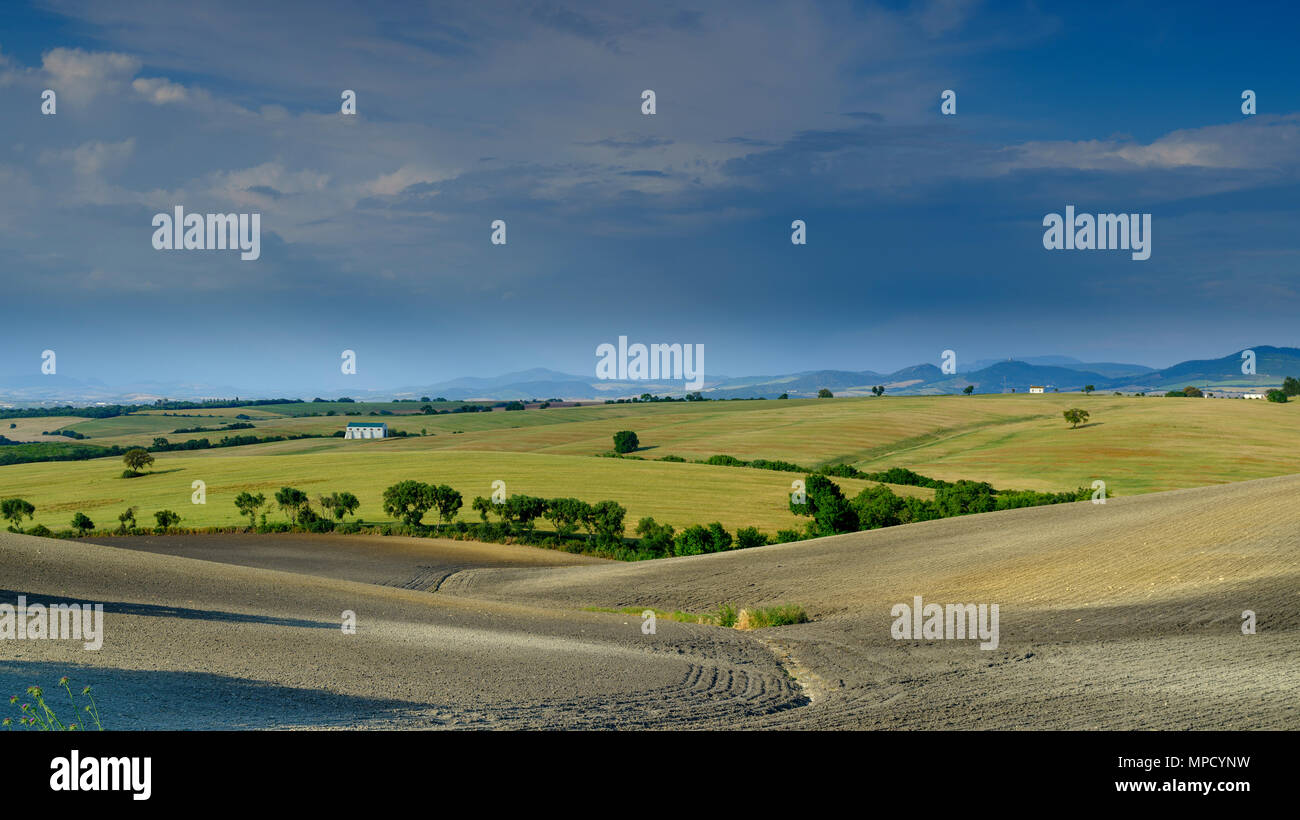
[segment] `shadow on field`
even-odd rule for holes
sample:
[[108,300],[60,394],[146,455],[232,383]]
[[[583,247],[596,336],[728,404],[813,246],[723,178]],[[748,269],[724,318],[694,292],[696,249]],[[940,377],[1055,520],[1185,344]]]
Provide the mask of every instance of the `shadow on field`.
[[[395,700],[350,696],[317,689],[305,689],[208,673],[171,671],[140,671],[46,662],[0,661],[0,717],[19,717],[18,707],[31,699],[24,694],[30,685],[42,686],[47,701],[59,717],[69,723],[74,710],[57,681],[67,675],[79,710],[89,702],[80,693],[85,686],[90,686],[105,730],[151,730],[155,729],[232,730],[351,726],[371,720],[408,721],[413,728],[434,728],[443,722],[428,716],[427,705]],[[7,703],[10,695],[19,695],[18,705]]]
[[0,589],[0,603],[11,603],[16,606],[18,597],[25,596],[28,607],[38,604],[43,606],[76,603],[102,604],[105,614],[123,614],[147,617],[166,617],[240,623],[251,623],[278,626],[310,628],[339,629],[338,622],[325,622],[228,612],[125,602],[91,601],[75,601],[64,597],[54,598],[31,592]]

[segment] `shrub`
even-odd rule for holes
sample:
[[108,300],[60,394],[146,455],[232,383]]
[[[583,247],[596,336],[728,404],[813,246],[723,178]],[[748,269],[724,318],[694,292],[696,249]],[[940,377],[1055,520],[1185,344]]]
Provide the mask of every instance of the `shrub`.
[[952,487],[937,489],[935,493],[934,504],[941,516],[946,517],[992,511],[996,509],[995,489],[988,483],[963,480],[956,482]]
[[769,538],[755,527],[742,527],[737,530],[736,535],[736,549],[744,549],[768,545],[770,543]]
[[715,625],[727,628],[731,628],[735,626],[738,618],[738,613],[734,604],[729,603],[725,603],[718,606],[716,610],[701,617],[701,622]]
[[706,526],[696,525],[689,526],[675,536],[673,546],[673,554],[679,556],[704,554],[724,551],[730,548],[732,543],[732,537],[722,526],[719,522],[714,522]]
[[613,437],[614,445],[614,451],[619,454],[624,454],[633,452],[639,448],[639,440],[635,432],[624,430],[615,433]]
[[644,517],[638,522],[635,532],[640,538],[640,546],[641,550],[655,557],[672,554],[674,529],[671,525],[660,525],[651,517]]
[[135,515],[137,509],[135,506],[131,506],[117,517],[120,523],[119,532],[124,534],[136,527],[137,523]]
[[780,605],[766,608],[741,609],[734,623],[734,627],[741,630],[765,628],[776,626],[804,623],[809,620],[805,611],[801,606],[793,605]]
[[860,529],[872,529],[893,526],[902,523],[902,516],[906,506],[904,500],[882,484],[863,489],[852,503],[858,517]]
[[930,500],[912,497],[906,497],[904,501],[904,507],[900,515],[900,523],[911,523],[923,521],[935,520],[942,517],[942,514],[934,502]]
[[708,465],[717,466],[724,466],[743,467],[749,463],[732,456],[719,454],[711,456],[703,462]]
[[180,515],[172,511],[166,509],[157,511],[154,515],[158,525],[157,530],[162,531],[179,523],[181,519]]
[[815,473],[807,476],[805,480],[806,504],[796,504],[794,499],[790,499],[790,510],[796,514],[813,516],[813,530],[819,535],[830,535],[856,531],[858,527],[857,514],[838,486],[823,474]]
[[1266,395],[1267,400],[1271,402],[1282,403],[1286,403],[1288,400],[1288,394],[1282,390],[1276,389],[1270,389]]
[[708,526],[714,552],[730,550],[733,540],[732,536],[725,530],[719,522],[712,522]]
[[26,534],[34,536],[45,537],[53,537],[53,532],[44,525],[36,525],[26,531]]
[[72,517],[71,526],[82,534],[95,528],[92,520],[82,512],[78,512]]

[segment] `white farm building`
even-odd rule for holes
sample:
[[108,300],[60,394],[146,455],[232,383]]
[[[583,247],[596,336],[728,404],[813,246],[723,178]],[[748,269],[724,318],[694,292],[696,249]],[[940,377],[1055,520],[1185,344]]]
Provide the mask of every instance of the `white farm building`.
[[387,438],[387,425],[383,423],[355,422],[349,422],[345,431],[344,438],[349,439],[362,439]]

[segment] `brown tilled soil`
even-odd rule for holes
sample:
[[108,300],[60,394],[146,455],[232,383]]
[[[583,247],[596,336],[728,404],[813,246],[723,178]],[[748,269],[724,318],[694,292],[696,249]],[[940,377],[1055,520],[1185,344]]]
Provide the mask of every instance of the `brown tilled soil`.
[[[104,602],[107,638],[97,653],[69,641],[0,641],[0,695],[69,674],[77,684],[92,683],[110,728],[396,727],[401,728],[1016,728],[1300,729],[1300,475],[1168,493],[995,513],[730,553],[626,564],[531,548],[426,539],[325,536],[207,536],[67,542],[0,533],[0,603],[16,599]],[[928,603],[999,604],[1000,645],[985,651],[969,640],[893,640],[890,609],[918,595]],[[747,632],[658,619],[656,634],[643,634],[638,616],[583,611],[584,607],[708,610],[724,601],[743,606],[802,604],[814,622]],[[1256,612],[1258,634],[1242,635],[1242,611]],[[342,611],[356,612],[356,635],[339,629]]]

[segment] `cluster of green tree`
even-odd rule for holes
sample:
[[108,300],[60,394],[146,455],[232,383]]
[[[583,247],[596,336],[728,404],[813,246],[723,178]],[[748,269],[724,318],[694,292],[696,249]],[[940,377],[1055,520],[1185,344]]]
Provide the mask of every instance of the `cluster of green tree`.
[[421,408],[421,412],[426,415],[434,415],[464,413],[477,412],[491,412],[494,408],[490,405],[464,404],[450,410],[440,410],[435,408],[430,404],[426,404]]
[[[8,498],[0,501],[0,517],[10,522],[8,531],[18,533],[25,532],[19,527],[24,517],[31,519],[34,515],[36,507],[22,498]],[[168,510],[159,510],[153,514],[158,525],[153,532],[162,533],[180,523],[181,517],[175,512]],[[130,507],[119,516],[119,533],[124,534],[144,532],[138,528],[136,518],[137,507]],[[71,527],[77,533],[83,535],[96,528],[94,522],[82,512],[77,511],[71,520]],[[26,531],[27,534],[49,537],[55,534],[41,524]]]
[[[806,468],[786,461],[762,459],[744,460],[732,456],[719,454],[702,460],[696,460],[695,463],[717,466],[746,467],[778,471],[793,472],[809,472]],[[663,461],[675,460],[675,457],[666,456],[659,460]]]
[[936,489],[933,499],[897,496],[881,483],[865,488],[852,500],[847,498],[839,487],[824,474],[814,473],[806,477],[803,499],[791,497],[790,508],[793,513],[813,518],[807,527],[807,537],[817,537],[886,527],[915,522],[1000,510],[1088,500],[1092,494],[1090,489],[1081,487],[1072,492],[1048,493],[1026,490],[997,491],[989,483],[961,480]]
[[522,411],[526,409],[526,407],[522,402],[516,401],[510,401],[504,405],[504,411]]
[[59,461],[75,461],[123,455],[127,450],[118,446],[105,446],[47,442],[15,442],[5,439],[0,445],[7,445],[0,449],[0,466],[14,464]]
[[153,444],[146,449],[151,452],[165,452],[198,450],[259,444],[301,439],[330,437],[323,434],[313,433],[265,436],[243,435],[227,436],[214,443],[206,438],[194,439],[173,443],[164,438],[155,438]]
[[625,508],[616,502],[607,500],[592,504],[575,498],[555,498],[549,499],[516,494],[509,496],[498,503],[480,496],[471,501],[471,509],[479,513],[485,527],[490,525],[489,514],[496,516],[498,526],[506,534],[527,534],[533,531],[538,520],[543,519],[550,521],[558,538],[562,540],[573,539],[579,528],[586,530],[588,543],[598,548],[623,547]]
[[741,527],[733,538],[718,521],[705,525],[692,525],[677,533],[671,525],[660,524],[651,517],[645,517],[639,521],[635,531],[639,538],[639,550],[651,558],[705,554],[767,545],[773,541],[755,527]]
[[824,475],[873,481],[889,484],[908,486],[915,486],[936,489],[952,487],[953,483],[927,477],[906,468],[893,467],[884,471],[874,472],[861,471],[847,464],[836,464],[818,471]]
[[268,524],[266,513],[259,511],[268,503],[264,493],[241,492],[233,501],[240,514],[248,517],[250,527],[264,532],[295,527],[314,532],[327,532],[335,529],[335,522],[342,522],[345,516],[356,513],[360,502],[354,494],[345,491],[317,496],[321,509],[334,520],[317,513],[312,509],[308,495],[299,489],[285,486],[274,494],[274,501],[289,521],[287,526],[273,526]]
[[[657,397],[647,393],[638,397],[614,399],[608,399],[603,402],[607,404],[627,404],[634,403],[677,402],[712,401],[716,399],[704,397],[700,391],[685,394],[682,398],[675,398],[667,396]],[[725,399],[728,400],[757,400],[752,397],[745,398]]]
[[3,411],[6,416],[12,418],[28,418],[66,416],[77,416],[89,418],[110,418],[147,410],[164,409],[168,410],[211,409],[303,403],[303,399],[289,399],[279,398],[273,399],[251,400],[235,398],[204,401],[171,401],[160,399],[151,404],[121,404],[79,407],[71,405],[43,408],[26,408]]
[[60,436],[70,438],[76,440],[83,440],[87,438],[87,436],[71,429],[65,429],[67,430],[45,431],[41,432],[43,436]]
[[210,428],[199,426],[188,428],[179,428],[172,431],[172,434],[183,434],[209,432],[227,431],[243,429],[252,429],[256,426],[250,423],[242,422],[236,422],[223,426]]
[[1204,397],[1203,391],[1196,387],[1190,385],[1181,390],[1172,390],[1165,393],[1165,397]]
[[1284,390],[1276,389],[1271,389],[1267,391],[1266,396],[1267,400],[1271,402],[1282,403],[1286,403],[1288,400],[1288,395]]

